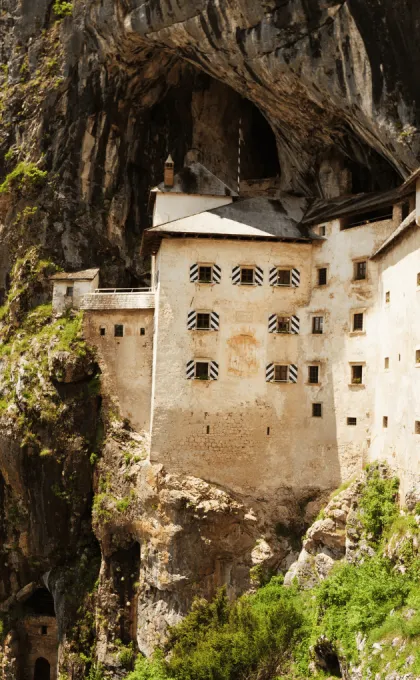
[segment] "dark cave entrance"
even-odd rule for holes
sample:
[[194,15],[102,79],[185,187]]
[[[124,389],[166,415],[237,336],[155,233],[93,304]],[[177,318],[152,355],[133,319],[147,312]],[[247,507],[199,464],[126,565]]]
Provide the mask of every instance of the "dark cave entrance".
[[50,664],[44,657],[39,657],[36,661],[35,666],[33,680],[51,680],[51,669]]
[[112,554],[109,560],[109,576],[111,577],[113,589],[118,598],[118,603],[120,611],[119,622],[119,637],[123,644],[127,645],[135,639],[137,602],[136,591],[136,585],[139,578],[141,551],[140,544],[135,540],[131,545],[125,548],[121,548]]
[[50,592],[45,588],[39,588],[33,592],[31,596],[25,601],[24,607],[27,614],[31,614],[35,616],[40,616],[55,617],[54,601]]
[[321,640],[315,645],[314,650],[316,657],[316,665],[320,668],[328,673],[332,677],[342,678],[342,674],[339,661],[338,656],[332,644],[327,640]]

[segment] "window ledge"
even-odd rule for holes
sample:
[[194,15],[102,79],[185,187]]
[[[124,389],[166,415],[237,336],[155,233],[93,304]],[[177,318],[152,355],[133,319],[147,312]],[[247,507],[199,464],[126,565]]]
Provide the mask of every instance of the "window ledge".
[[365,384],[349,383],[348,387],[351,388],[358,390],[363,389],[365,389]]
[[352,337],[353,336],[361,336],[366,335],[366,331],[352,331],[348,334]]

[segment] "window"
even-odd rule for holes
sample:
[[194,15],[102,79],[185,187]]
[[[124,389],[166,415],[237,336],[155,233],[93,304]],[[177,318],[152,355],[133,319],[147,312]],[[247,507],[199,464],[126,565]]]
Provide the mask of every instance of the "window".
[[326,234],[326,226],[324,225],[319,227],[319,235],[321,236],[325,236]]
[[286,365],[275,365],[274,370],[274,381],[277,382],[287,382],[288,380],[288,366]]
[[290,317],[278,317],[277,320],[277,332],[280,333],[290,333]]
[[67,286],[66,291],[66,296],[69,297],[73,297],[74,289],[74,287],[72,286]]
[[418,365],[420,365],[420,349],[417,349],[415,353],[415,358],[417,366]]
[[403,203],[401,207],[401,218],[403,222],[409,215],[410,213],[410,205],[408,201],[407,201]]
[[383,428],[387,428],[388,426],[388,416],[383,416]]
[[124,326],[120,324],[118,324],[114,326],[114,336],[117,337],[123,337],[124,335]]
[[363,380],[363,366],[361,365],[353,365],[351,368],[351,383],[354,384],[362,384]]
[[209,380],[209,362],[205,362],[199,361],[195,363],[195,378],[199,380]]
[[140,335],[143,336],[145,335],[145,328],[141,328],[140,331]]
[[240,283],[243,284],[247,285],[254,284],[254,279],[255,269],[251,268],[242,267],[240,273]]
[[209,434],[210,434],[210,427],[208,424],[206,428],[206,433]]
[[367,277],[367,262],[365,261],[359,261],[354,263],[354,279],[357,280],[365,280]]
[[289,270],[283,270],[279,269],[277,272],[277,285],[280,286],[290,286],[291,284],[291,271]]
[[309,366],[308,369],[308,382],[311,384],[318,384],[319,382],[319,366]]
[[316,271],[318,271],[318,285],[326,285],[327,283],[327,268],[320,268]]
[[211,283],[212,281],[212,266],[210,265],[201,265],[199,266],[198,275],[198,281],[201,283]]
[[415,434],[420,434],[420,421],[415,421]]
[[41,635],[47,635],[48,630],[47,626],[42,626],[41,629]]
[[315,334],[322,334],[323,332],[323,317],[321,316],[314,316],[312,320],[312,333]]
[[357,424],[357,418],[353,417],[347,417],[347,425],[350,426],[356,426]]
[[417,273],[417,286],[420,287],[420,273]]
[[385,294],[385,302],[388,303],[390,302],[390,293],[388,290]]
[[270,427],[267,427],[267,428],[266,432],[268,437],[270,434]]
[[322,404],[320,403],[313,403],[312,406],[312,417],[322,417]]
[[353,331],[363,331],[364,323],[364,314],[362,313],[355,313],[353,316]]
[[384,360],[384,368],[385,370],[389,369],[389,357],[385,357]]
[[389,220],[393,218],[393,205],[357,214],[346,218],[341,218],[341,230],[343,230],[378,221]]
[[210,330],[210,313],[197,313],[197,321],[196,328],[199,330]]
[[100,326],[100,336],[105,336],[106,334],[106,328],[102,326],[101,328]]

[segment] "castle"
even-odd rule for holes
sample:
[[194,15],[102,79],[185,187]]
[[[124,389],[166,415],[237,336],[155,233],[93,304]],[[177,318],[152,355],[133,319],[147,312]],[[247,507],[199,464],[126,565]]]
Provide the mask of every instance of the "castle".
[[86,340],[97,347],[104,380],[119,402],[121,412],[135,427],[150,432],[150,459],[176,472],[194,475],[254,497],[274,495],[280,486],[329,489],[352,476],[365,463],[378,458],[388,460],[402,477],[404,493],[420,474],[420,314],[420,181],[420,170],[400,187],[391,191],[314,201],[285,194],[274,198],[242,198],[197,162],[175,174],[171,157],[166,163],[164,182],[152,191],[153,226],[144,233],[140,256],[152,258],[151,289],[109,290],[98,289],[98,269],[54,276],[54,308],[59,313],[68,306],[83,308]]

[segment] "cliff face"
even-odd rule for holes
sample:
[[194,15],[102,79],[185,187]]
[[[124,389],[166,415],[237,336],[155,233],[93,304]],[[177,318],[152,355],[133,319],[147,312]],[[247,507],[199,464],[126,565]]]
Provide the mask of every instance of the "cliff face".
[[[2,351],[0,357],[0,531],[2,538],[0,587],[3,615],[14,623],[30,591],[45,584],[54,596],[64,670],[82,679],[94,653],[115,674],[122,673],[119,644],[133,641],[147,653],[168,625],[185,614],[195,594],[212,595],[221,583],[229,583],[232,596],[242,591],[268,570],[287,567],[296,555],[296,540],[315,516],[323,499],[313,493],[298,498],[288,489],[279,490],[276,508],[267,508],[262,501],[240,498],[195,479],[180,479],[144,461],[143,436],[112,420],[111,395],[100,394],[95,359],[81,344],[76,318],[56,325],[45,306],[51,294],[46,280],[53,263],[75,269],[101,265],[102,286],[135,285],[147,279],[147,265],[137,256],[142,230],[149,225],[148,190],[161,180],[164,159],[171,151],[179,168],[186,157],[198,159],[232,186],[236,184],[239,124],[244,138],[241,173],[244,180],[275,176],[274,186],[309,196],[392,187],[418,165],[420,95],[418,82],[420,9],[410,0],[182,0],[75,0],[72,8],[61,0],[2,0],[0,25],[0,293],[7,302],[2,321]],[[15,678],[12,657],[19,643],[10,632],[4,664],[5,677]],[[111,627],[103,623],[119,613]],[[25,254],[12,276],[12,265]]]

